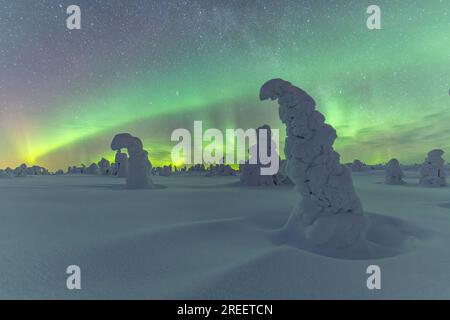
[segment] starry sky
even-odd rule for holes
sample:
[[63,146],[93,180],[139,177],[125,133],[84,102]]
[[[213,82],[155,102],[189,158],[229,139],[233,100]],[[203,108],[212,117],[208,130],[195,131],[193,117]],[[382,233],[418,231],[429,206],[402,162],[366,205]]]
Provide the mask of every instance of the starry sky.
[[[153,163],[157,165],[170,162],[170,151],[175,143],[170,141],[171,132],[177,128],[193,129],[193,120],[202,120],[205,128],[249,128],[267,124],[285,131],[279,119],[275,103],[258,101],[259,87],[268,79],[281,77],[304,89],[316,99],[319,109],[336,129],[339,137],[335,145],[345,162],[357,158],[369,163],[381,163],[395,156],[402,162],[422,162],[428,150],[439,148],[446,150],[450,162],[450,0],[378,0],[374,1],[272,0],[105,0],[101,1],[89,0],[0,0],[0,167],[15,166],[25,162],[55,169],[97,161],[103,156],[112,159],[114,154],[108,147],[115,133],[126,132],[141,137]],[[67,30],[66,25],[66,7],[75,3],[81,7],[81,30]],[[368,30],[366,9],[371,4],[379,4],[382,14],[382,30]]]

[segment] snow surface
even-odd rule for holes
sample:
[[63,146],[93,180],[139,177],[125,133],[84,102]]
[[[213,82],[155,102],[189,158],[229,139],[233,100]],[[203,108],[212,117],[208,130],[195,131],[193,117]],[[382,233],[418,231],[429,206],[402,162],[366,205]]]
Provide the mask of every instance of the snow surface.
[[[183,299],[212,298],[255,299],[354,298],[361,299],[450,298],[450,187],[432,189],[418,186],[419,172],[405,171],[405,184],[398,186],[384,185],[384,171],[367,171],[353,174],[355,188],[373,225],[367,238],[374,243],[369,254],[365,251],[346,258],[346,253],[323,252],[294,243],[280,245],[273,239],[274,230],[283,226],[298,198],[292,186],[270,187],[245,187],[239,185],[239,177],[200,177],[178,176],[153,178],[157,188],[152,190],[126,190],[124,179],[104,176],[69,175],[59,176],[38,176],[0,180],[0,298],[124,298]],[[381,266],[381,290],[368,290],[366,286],[366,268],[372,264]],[[80,266],[82,290],[66,289],[66,267],[74,264]]]

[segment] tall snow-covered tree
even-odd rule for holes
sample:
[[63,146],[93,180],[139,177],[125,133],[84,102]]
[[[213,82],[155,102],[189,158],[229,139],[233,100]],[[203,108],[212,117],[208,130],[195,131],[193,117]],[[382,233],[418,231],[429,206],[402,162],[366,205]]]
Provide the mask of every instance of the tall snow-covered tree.
[[360,200],[354,190],[351,174],[347,166],[340,164],[340,156],[333,148],[333,143],[337,137],[335,129],[331,126],[325,123],[325,118],[316,108],[316,104],[313,98],[304,91],[281,79],[274,79],[265,83],[260,90],[260,100],[278,100],[280,120],[286,125],[285,153],[288,176],[295,184],[300,196],[299,200],[284,228],[284,235],[300,235],[316,246],[345,247],[356,243],[360,240],[364,240],[369,221],[363,210]]

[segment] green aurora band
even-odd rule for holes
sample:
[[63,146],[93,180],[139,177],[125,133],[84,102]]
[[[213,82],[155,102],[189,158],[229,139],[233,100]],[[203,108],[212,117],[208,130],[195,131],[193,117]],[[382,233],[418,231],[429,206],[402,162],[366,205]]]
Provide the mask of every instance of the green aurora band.
[[[316,100],[320,110],[338,132],[336,147],[346,162],[357,158],[369,163],[383,163],[396,156],[401,162],[421,162],[428,150],[441,148],[450,152],[450,30],[449,1],[378,1],[382,11],[382,31],[369,31],[365,25],[367,1],[328,2],[305,14],[295,10],[293,2],[286,1],[291,9],[273,14],[247,4],[238,15],[236,8],[219,7],[225,20],[213,23],[216,28],[207,28],[213,18],[218,19],[212,6],[203,9],[207,22],[198,22],[197,36],[203,35],[204,41],[190,41],[194,35],[175,35],[163,29],[154,51],[149,50],[156,34],[144,32],[134,35],[132,48],[120,46],[120,38],[127,34],[109,34],[101,30],[90,35],[85,29],[82,36],[72,32],[62,38],[66,50],[79,53],[85,37],[103,36],[97,47],[93,43],[90,54],[81,54],[78,59],[62,69],[64,82],[58,77],[41,85],[38,97],[20,87],[4,94],[0,116],[1,150],[0,167],[39,163],[54,170],[72,165],[96,163],[102,156],[113,160],[114,155],[108,146],[115,133],[126,132],[141,137],[153,163],[157,165],[170,163],[171,133],[176,128],[192,129],[194,120],[202,120],[204,128],[213,127],[221,129],[256,127],[266,123],[283,131],[275,104],[258,102],[259,86],[268,79],[281,77],[308,91]],[[62,88],[58,98],[49,98],[45,93],[53,91]],[[1,64],[9,64],[14,59],[7,54],[1,56]],[[20,37],[25,42],[32,30],[23,29]],[[48,29],[48,23],[32,35],[33,39]],[[24,16],[32,13],[15,9],[14,14]],[[45,111],[34,112],[36,104]],[[18,63],[27,63],[19,57]],[[95,22],[102,23],[100,16]],[[34,63],[45,63],[37,59]],[[252,18],[244,19],[250,13]]]

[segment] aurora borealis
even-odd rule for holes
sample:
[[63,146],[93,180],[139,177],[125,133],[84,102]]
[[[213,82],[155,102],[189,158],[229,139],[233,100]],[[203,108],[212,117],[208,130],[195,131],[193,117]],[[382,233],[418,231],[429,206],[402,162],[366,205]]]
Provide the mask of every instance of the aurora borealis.
[[[357,158],[369,163],[387,162],[393,156],[404,162],[422,162],[427,151],[436,148],[444,149],[450,162],[450,0],[309,1],[237,0],[215,1],[81,0],[59,1],[0,0],[0,167],[36,163],[54,169],[96,161],[102,156],[113,157],[108,145],[116,133],[127,132],[142,138],[154,164],[170,162],[170,133],[177,128],[192,129],[194,120],[202,120],[204,125],[221,129],[257,127],[265,123],[283,130],[275,105],[258,101],[259,88],[268,78],[283,78],[302,88],[315,98],[321,111],[336,129],[339,137],[335,146],[346,162]],[[65,25],[67,6],[78,4],[82,12],[82,30],[68,30]],[[366,8],[371,4],[378,4],[382,11],[382,30],[368,30]]]

